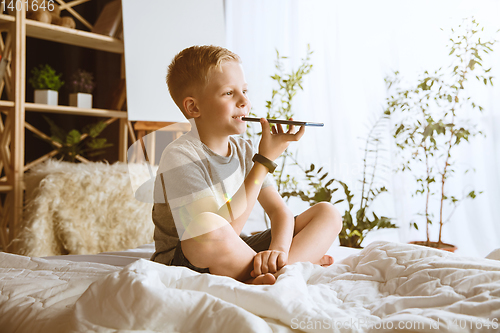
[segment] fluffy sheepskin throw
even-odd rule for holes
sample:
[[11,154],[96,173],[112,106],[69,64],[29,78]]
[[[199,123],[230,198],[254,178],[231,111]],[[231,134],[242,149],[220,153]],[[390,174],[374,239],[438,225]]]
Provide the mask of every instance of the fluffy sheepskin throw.
[[16,242],[17,253],[30,256],[46,256],[66,254],[93,254],[105,251],[118,251],[139,246],[152,241],[154,226],[151,215],[152,205],[135,199],[134,190],[151,178],[148,168],[145,164],[136,164],[116,163],[112,165],[105,163],[96,163],[80,164],[50,160],[30,170],[25,177],[26,184],[27,202],[22,230]]

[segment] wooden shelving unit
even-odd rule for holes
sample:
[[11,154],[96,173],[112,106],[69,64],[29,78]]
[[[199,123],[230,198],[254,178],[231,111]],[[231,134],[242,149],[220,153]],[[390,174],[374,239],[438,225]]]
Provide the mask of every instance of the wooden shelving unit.
[[[0,100],[0,111],[5,115],[0,120],[0,171],[3,170],[4,176],[0,178],[0,192],[6,193],[5,200],[0,206],[0,245],[4,251],[12,250],[8,245],[18,234],[23,212],[24,196],[24,186],[23,177],[25,171],[55,155],[57,151],[55,150],[26,165],[24,159],[25,150],[24,137],[27,129],[41,136],[47,136],[30,124],[25,122],[25,112],[56,113],[83,116],[95,116],[107,118],[106,123],[119,121],[119,160],[126,161],[128,136],[135,140],[131,125],[128,121],[127,112],[119,111],[124,102],[125,97],[124,84],[122,93],[115,102],[117,106],[116,110],[96,109],[85,109],[67,106],[52,106],[25,102],[26,58],[26,37],[30,37],[114,53],[123,54],[124,50],[123,41],[112,37],[97,34],[90,32],[68,28],[26,19],[26,4],[23,0],[23,8],[12,15],[0,14],[0,31],[7,31],[7,39],[0,41],[0,53],[11,60],[11,66],[7,70],[4,79],[0,84],[0,93],[6,88],[9,100]],[[75,0],[66,4],[62,0],[58,0],[57,3],[66,5],[72,13],[71,7],[90,0]],[[80,161],[88,161],[81,157]],[[124,72],[122,78],[124,82]]]
[[[109,52],[123,54],[124,50],[123,41],[117,39],[112,37],[97,34],[85,31],[79,30],[43,23],[25,18],[26,32],[26,36],[61,43],[83,47]],[[11,24],[15,22],[14,16],[2,14],[0,14],[0,24],[3,25]]]
[[57,106],[53,106],[42,104],[29,103],[25,103],[25,110],[28,111],[40,112],[49,113],[55,113],[75,115],[92,116],[102,117],[127,118],[127,112],[93,108],[91,109],[80,108],[68,106],[63,106],[59,105]]

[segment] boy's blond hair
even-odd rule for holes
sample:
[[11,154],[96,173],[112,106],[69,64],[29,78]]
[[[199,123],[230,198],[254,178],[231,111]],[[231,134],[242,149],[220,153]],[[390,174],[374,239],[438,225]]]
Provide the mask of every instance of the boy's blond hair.
[[184,99],[192,94],[195,89],[203,90],[208,82],[209,76],[212,70],[216,69],[220,70],[223,63],[229,61],[234,61],[241,62],[240,57],[234,53],[222,47],[210,45],[194,46],[184,49],[175,56],[168,68],[166,80],[171,97],[187,119],[191,118],[185,112],[183,104]]

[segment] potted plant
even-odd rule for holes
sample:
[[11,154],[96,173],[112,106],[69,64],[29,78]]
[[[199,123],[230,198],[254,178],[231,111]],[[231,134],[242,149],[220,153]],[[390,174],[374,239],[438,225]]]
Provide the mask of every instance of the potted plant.
[[93,75],[85,70],[80,69],[76,72],[75,72],[71,78],[71,82],[72,92],[69,96],[69,102],[70,106],[74,106],[82,108],[92,108],[92,92],[95,86]]
[[334,194],[339,188],[331,188],[335,181],[344,189],[345,199],[340,199],[333,202],[334,205],[347,200],[348,207],[345,211],[343,217],[343,227],[339,235],[340,244],[347,247],[360,248],[363,241],[368,233],[374,230],[386,228],[397,228],[397,226],[391,222],[391,218],[383,216],[379,216],[372,211],[370,212],[370,205],[380,194],[387,191],[386,187],[381,185],[376,173],[378,168],[387,167],[380,164],[379,153],[381,150],[380,146],[383,142],[382,138],[383,128],[388,119],[386,114],[377,120],[371,129],[365,142],[364,157],[363,177],[361,181],[362,185],[361,198],[358,209],[354,216],[353,211],[354,206],[353,199],[354,195],[350,191],[347,184],[339,180],[333,178],[327,181],[328,171],[321,175],[323,167],[315,171],[315,165],[311,164],[307,170],[303,169],[309,188],[305,191],[296,189],[291,191],[285,192],[282,196],[287,197],[295,196],[308,203],[312,206],[319,202],[332,202],[334,199]]
[[[449,221],[459,204],[466,199],[474,199],[478,194],[473,189],[454,194],[447,186],[455,173],[455,154],[457,148],[477,135],[482,135],[471,122],[471,118],[484,109],[472,101],[467,89],[469,77],[474,77],[485,85],[492,84],[492,77],[487,75],[491,69],[483,69],[483,57],[492,51],[492,46],[496,41],[481,41],[480,32],[484,29],[472,18],[464,21],[459,27],[458,31],[452,30],[450,53],[450,63],[448,67],[437,70],[431,75],[427,70],[409,87],[403,87],[399,73],[395,72],[394,78],[386,78],[390,95],[387,99],[387,106],[386,114],[390,115],[394,122],[393,135],[401,163],[396,171],[412,173],[418,187],[412,195],[420,195],[425,197],[425,206],[419,220],[426,224],[426,241],[413,243],[454,251],[455,246],[443,243],[442,238],[443,225]],[[439,224],[439,233],[437,242],[430,242],[430,227],[436,220]],[[418,230],[418,223],[411,220],[410,225]],[[466,174],[471,169],[465,169]]]
[[74,129],[68,132],[59,127],[48,117],[44,116],[45,120],[49,123],[51,135],[50,140],[44,140],[51,144],[59,153],[63,160],[71,162],[75,162],[79,155],[80,156],[87,155],[85,156],[93,157],[104,153],[105,148],[112,146],[112,144],[108,143],[106,138],[100,138],[98,137],[107,126],[106,122],[100,121],[97,123],[87,125],[81,131]]
[[32,73],[32,77],[28,80],[35,90],[34,95],[34,103],[53,105],[58,105],[58,90],[65,84],[60,79],[61,74],[57,75],[54,69],[47,64],[37,67],[33,68]]

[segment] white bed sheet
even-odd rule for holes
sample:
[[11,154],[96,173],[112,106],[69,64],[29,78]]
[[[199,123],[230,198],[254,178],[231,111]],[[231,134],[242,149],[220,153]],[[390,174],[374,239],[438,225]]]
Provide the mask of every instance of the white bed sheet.
[[[124,267],[139,259],[150,259],[155,250],[154,243],[150,243],[136,248],[123,251],[112,252],[108,252],[92,255],[71,255],[57,256],[43,257],[44,259],[53,260],[67,260],[77,262],[91,262],[100,263],[117,266],[118,267]],[[332,245],[326,253],[333,257],[335,261],[339,261],[350,255],[362,250],[343,246]]]
[[[498,332],[498,319],[500,315],[500,261],[462,257],[446,252],[413,245],[382,242],[376,242],[326,268],[308,263],[298,263],[284,267],[275,285],[269,286],[246,285],[231,278],[197,273],[182,267],[170,267],[141,259],[123,268],[104,264],[30,258],[0,253],[0,325],[2,332],[52,332],[63,331],[84,332],[88,331],[109,332],[121,331],[162,332],[291,332],[295,329],[308,332],[391,332],[399,325],[410,325],[413,332]],[[127,257],[142,256],[141,250],[132,251]]]

